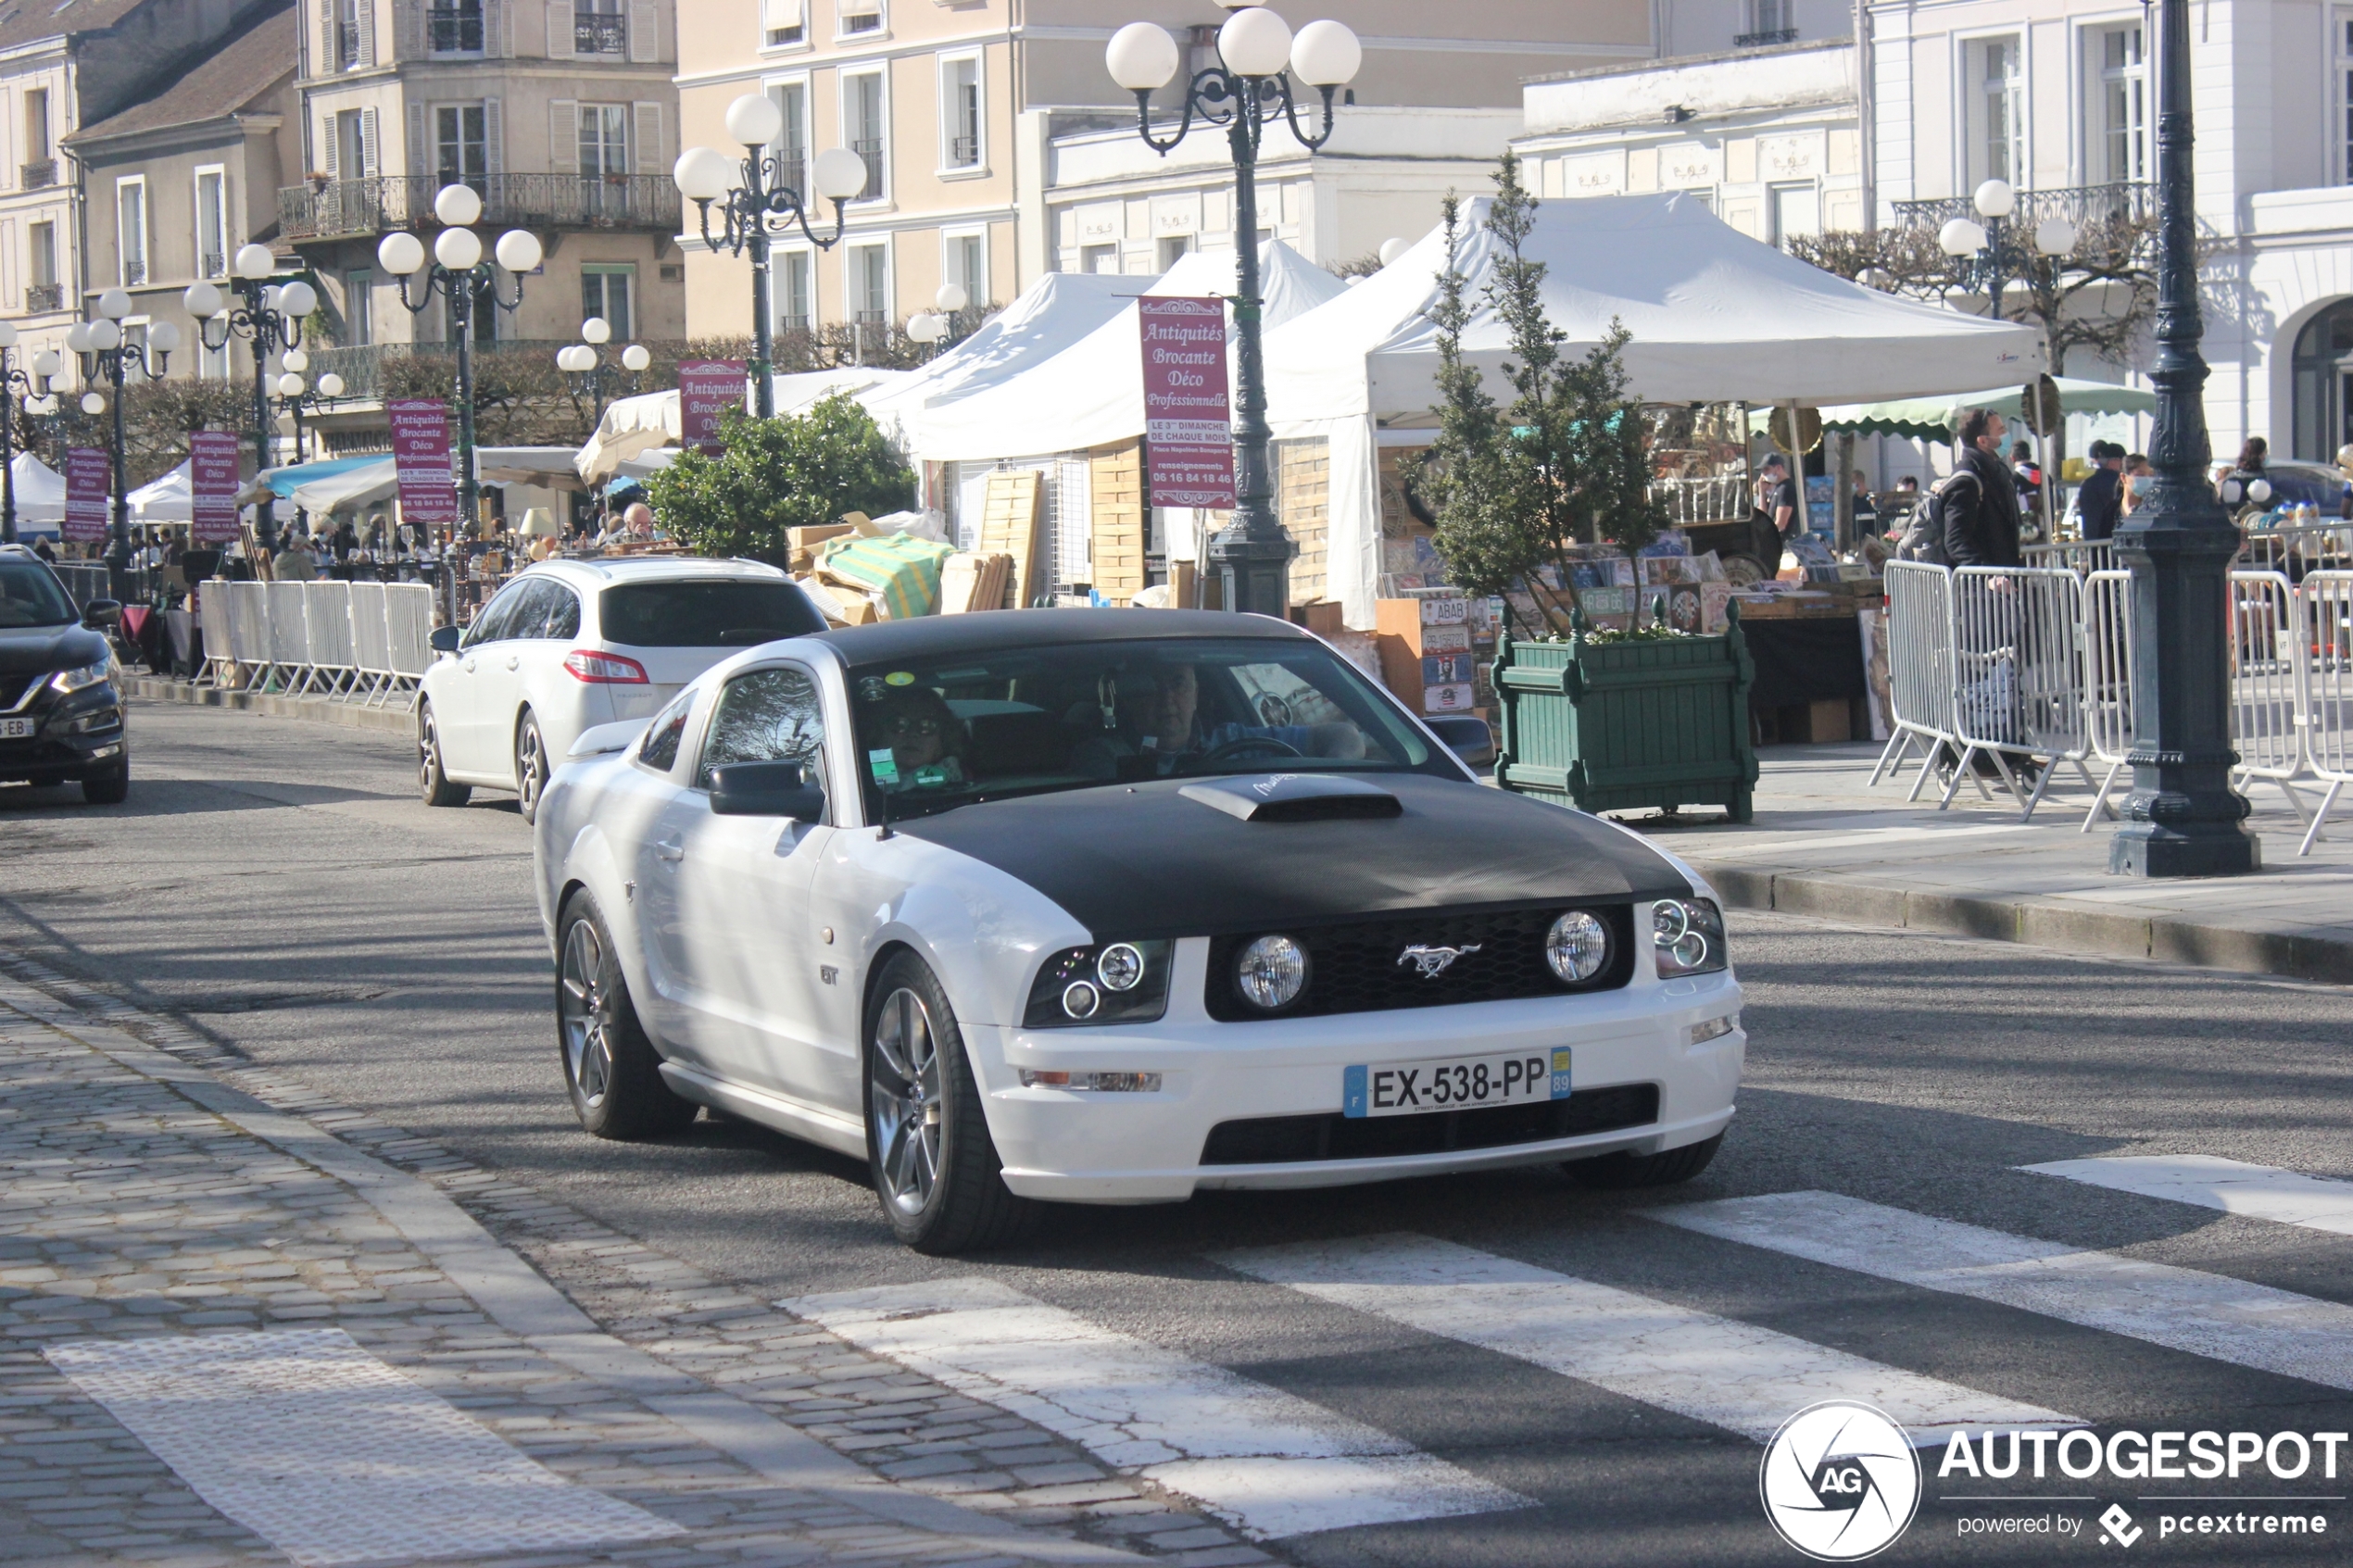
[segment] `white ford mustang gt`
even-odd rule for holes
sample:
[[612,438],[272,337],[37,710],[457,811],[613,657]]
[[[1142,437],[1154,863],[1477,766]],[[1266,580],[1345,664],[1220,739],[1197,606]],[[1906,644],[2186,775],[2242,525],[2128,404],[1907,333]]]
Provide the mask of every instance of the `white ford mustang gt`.
[[1051,610],[931,618],[768,643],[708,670],[647,725],[590,731],[550,783],[536,822],[538,893],[559,967],[556,1004],[563,1072],[583,1126],[623,1139],[678,1128],[704,1105],[868,1160],[889,1223],[916,1249],[946,1253],[1010,1240],[1050,1201],[1176,1201],[1203,1187],[1296,1187],[1552,1161],[1594,1185],[1685,1181],[1708,1164],[1730,1119],[1745,1044],[1718,905],[1689,868],[1612,823],[1483,786],[1425,727],[1318,639],[1276,621],[1201,612]]

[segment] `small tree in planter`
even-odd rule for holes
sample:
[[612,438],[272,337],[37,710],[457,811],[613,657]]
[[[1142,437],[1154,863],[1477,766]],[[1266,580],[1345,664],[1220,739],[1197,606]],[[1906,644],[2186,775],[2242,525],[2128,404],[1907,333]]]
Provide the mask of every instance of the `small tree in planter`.
[[[1630,335],[1616,321],[1606,338],[1579,358],[1564,353],[1566,334],[1551,324],[1541,295],[1547,267],[1525,254],[1538,203],[1521,186],[1516,157],[1506,151],[1494,176],[1497,191],[1485,224],[1498,249],[1492,278],[1476,301],[1458,270],[1460,206],[1451,194],[1442,205],[1449,261],[1430,319],[1439,329],[1441,428],[1427,462],[1438,522],[1435,544],[1457,584],[1489,596],[1523,583],[1551,632],[1560,635],[1572,629],[1569,604],[1547,589],[1539,572],[1548,565],[1566,584],[1571,546],[1607,541],[1636,551],[1665,525],[1664,510],[1650,498],[1651,460],[1641,405],[1628,395],[1621,351]],[[1500,407],[1463,352],[1464,331],[1482,306],[1508,330],[1511,358],[1503,368],[1516,395]]]
[[837,394],[822,400],[802,416],[762,420],[733,408],[723,417],[718,456],[687,450],[647,481],[648,500],[671,533],[704,556],[750,556],[783,567],[789,558],[789,528],[831,523],[847,511],[883,516],[912,507],[915,495],[914,475],[862,406]]

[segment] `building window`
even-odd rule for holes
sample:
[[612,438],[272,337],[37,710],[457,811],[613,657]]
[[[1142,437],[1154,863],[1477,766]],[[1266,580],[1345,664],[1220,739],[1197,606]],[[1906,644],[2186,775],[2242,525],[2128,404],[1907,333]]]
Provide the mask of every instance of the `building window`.
[[483,193],[486,173],[486,119],[484,105],[437,105],[434,111],[435,141],[435,176],[438,184],[465,183]]
[[1119,248],[1115,244],[1083,245],[1080,255],[1080,271],[1095,274],[1117,273],[1120,270]]
[[218,279],[228,276],[228,233],[225,169],[215,168],[199,170],[195,177],[195,245],[198,278]]
[[615,341],[624,341],[635,335],[633,307],[635,264],[584,263],[582,268],[583,320],[597,316],[607,321]]
[[807,332],[813,326],[812,257],[807,249],[783,252],[777,275],[776,325],[780,330]]
[[359,68],[363,64],[362,33],[362,7],[371,0],[335,0],[333,13],[333,57],[340,69],[347,70]]
[[593,218],[610,210],[617,214],[626,211],[628,201],[627,177],[631,167],[628,145],[626,105],[579,105],[578,153],[585,210]]
[[2105,182],[2139,182],[2147,179],[2146,83],[2143,29],[2138,24],[2104,29],[2095,35],[2099,74],[2098,101],[2100,117],[2095,145],[2096,178]]
[[371,111],[354,109],[340,111],[333,117],[334,169],[336,178],[345,181],[365,180],[376,173],[368,122]]
[[30,190],[47,187],[57,183],[55,157],[50,136],[49,90],[42,88],[28,90],[24,95],[24,159],[21,171],[23,188]]
[[2338,88],[2337,119],[2343,160],[2342,178],[2344,183],[2353,184],[2353,8],[2335,12],[2334,26],[2334,76]]
[[1819,232],[1819,195],[1818,188],[1812,183],[1773,187],[1770,192],[1772,244],[1785,247],[1792,239],[1814,235]]
[[849,247],[846,257],[851,320],[862,325],[883,325],[891,320],[887,245],[881,243]]
[[945,280],[963,288],[972,307],[981,307],[990,301],[986,257],[986,236],[984,232],[950,233],[944,238],[943,274]]
[[144,176],[117,181],[119,284],[128,288],[143,285],[148,281],[148,245],[146,193]]
[[1795,41],[1797,33],[1793,19],[1793,0],[1750,0],[1749,14],[1750,31],[1735,40],[1736,45],[1745,47],[1770,45]]
[[877,71],[843,76],[844,119],[850,132],[847,145],[865,162],[867,179],[856,200],[868,201],[882,199],[886,193],[886,169],[887,149],[883,76]]
[[1158,270],[1164,273],[1176,265],[1177,261],[1194,250],[1194,237],[1189,235],[1173,235],[1161,237],[1157,243]]
[[981,83],[981,61],[977,56],[967,56],[943,60],[941,67],[942,120],[945,140],[943,167],[951,169],[976,169],[983,163]]
[[2016,185],[2023,183],[2023,126],[2024,94],[2022,51],[2018,36],[1975,40],[1969,48],[1973,87],[1967,108],[1972,120],[1969,143],[1971,156],[1970,184],[1996,178]]
[[434,54],[481,54],[484,50],[483,0],[434,0],[428,11],[428,48]]
[[57,253],[55,223],[48,221],[32,222],[28,226],[29,274],[26,305],[28,312],[55,310],[62,307],[62,293],[57,275]]
[[373,344],[372,324],[372,295],[374,277],[372,270],[359,270],[346,273],[345,292],[345,338],[347,345],[362,346]]
[[623,56],[627,52],[627,19],[624,8],[625,0],[574,0],[574,54],[584,56]]
[[782,125],[774,152],[780,165],[779,181],[785,187],[807,195],[808,121],[808,90],[806,82],[798,81],[772,85],[768,92],[781,113]]
[[884,31],[886,25],[882,0],[837,0],[838,36],[847,37],[875,34]]
[[762,46],[773,48],[797,46],[807,43],[806,11],[807,0],[761,0]]

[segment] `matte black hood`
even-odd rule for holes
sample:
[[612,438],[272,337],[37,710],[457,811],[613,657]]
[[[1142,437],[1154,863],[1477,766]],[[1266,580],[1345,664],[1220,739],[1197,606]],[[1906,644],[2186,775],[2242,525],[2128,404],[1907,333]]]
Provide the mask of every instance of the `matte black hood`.
[[1358,775],[1398,797],[1400,815],[1301,821],[1246,821],[1180,794],[1188,780],[1170,779],[980,803],[895,824],[894,830],[963,853],[1013,875],[1062,906],[1100,938],[1211,935],[1401,910],[1488,908],[1688,896],[1692,884],[1667,859],[1642,843],[1587,816],[1493,788],[1403,772]]
[[52,626],[0,629],[0,674],[39,672],[85,667],[107,657],[107,638],[74,622]]

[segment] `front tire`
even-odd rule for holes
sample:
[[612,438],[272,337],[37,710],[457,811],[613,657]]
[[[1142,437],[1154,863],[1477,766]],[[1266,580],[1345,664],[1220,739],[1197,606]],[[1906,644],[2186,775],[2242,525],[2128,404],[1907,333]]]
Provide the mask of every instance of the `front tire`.
[[127,757],[116,767],[104,773],[83,778],[81,786],[85,803],[92,805],[110,805],[122,803],[127,799],[130,784],[130,771]]
[[1640,1155],[1624,1151],[1564,1163],[1565,1173],[1580,1185],[1598,1190],[1627,1190],[1676,1185],[1695,1178],[1710,1164],[1723,1143],[1723,1133],[1705,1140],[1655,1154]]
[[465,805],[471,797],[471,786],[449,782],[445,772],[436,721],[431,703],[421,699],[418,713],[419,786],[422,799],[429,807],[454,807]]
[[611,938],[592,897],[584,892],[568,901],[559,923],[559,968],[556,997],[560,1052],[569,1097],[583,1128],[596,1136],[617,1140],[635,1140],[679,1131],[693,1122],[699,1107],[673,1093],[660,1074],[660,1060],[635,1010]]
[[521,815],[525,823],[533,823],[547,782],[548,768],[545,745],[536,718],[526,709],[518,729],[516,746],[516,774]]
[[941,1256],[1006,1245],[1027,1234],[1039,1218],[1039,1207],[1007,1189],[953,1011],[935,974],[912,954],[901,952],[885,964],[868,1010],[863,1069],[870,1168],[886,1216],[899,1240],[920,1253]]

